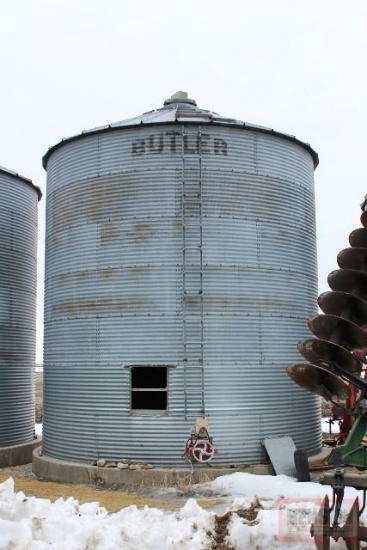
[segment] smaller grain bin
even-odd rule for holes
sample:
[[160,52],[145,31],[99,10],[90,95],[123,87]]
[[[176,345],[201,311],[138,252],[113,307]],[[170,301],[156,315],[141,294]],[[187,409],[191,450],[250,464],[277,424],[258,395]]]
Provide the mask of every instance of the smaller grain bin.
[[290,382],[284,367],[298,356],[294,343],[308,335],[307,318],[316,313],[317,284],[314,173],[319,158],[310,146],[291,136],[229,118],[201,108],[184,94],[175,94],[159,109],[125,121],[86,131],[56,144],[44,155],[47,181],[45,273],[44,415],[42,459],[92,464],[97,460],[143,462],[158,466],[184,466],[183,447],[196,420],[206,418],[218,452],[212,463],[227,466],[264,461],[263,438],[270,436],[289,434],[298,446],[313,454],[321,449],[320,400]]
[[37,204],[43,194],[30,180],[4,168],[0,168],[0,346],[0,466],[29,462],[31,458],[32,446],[35,440],[34,423],[34,390],[33,377],[35,361],[36,331],[36,278],[37,244]]

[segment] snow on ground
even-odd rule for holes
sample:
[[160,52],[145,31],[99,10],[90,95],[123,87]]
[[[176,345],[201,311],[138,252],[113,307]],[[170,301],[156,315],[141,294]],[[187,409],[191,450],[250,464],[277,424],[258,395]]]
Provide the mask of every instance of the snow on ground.
[[[110,514],[96,502],[82,505],[72,497],[66,500],[60,499],[53,503],[46,499],[28,497],[21,492],[15,493],[13,478],[9,479],[0,485],[0,550],[205,550],[220,549],[249,550],[274,550],[283,549],[306,550],[315,548],[309,529],[321,500],[327,492],[331,498],[331,489],[312,482],[302,484],[287,476],[254,475],[245,473],[236,473],[219,477],[212,482],[197,486],[198,490],[207,491],[227,497],[228,511],[238,511],[217,517],[214,512],[203,510],[194,499],[189,499],[181,510],[173,513],[147,507],[139,509],[135,506],[125,508],[116,513]],[[347,487],[344,511],[348,511],[358,492]],[[330,549],[345,548],[345,543],[331,543]]]
[[[53,503],[46,499],[28,497],[21,492],[14,493],[14,481],[10,478],[0,485],[0,550],[209,550],[215,549],[252,550],[273,550],[288,549],[301,550],[316,549],[308,531],[325,493],[332,497],[331,487],[324,487],[316,483],[298,483],[295,479],[285,476],[260,476],[243,473],[233,473],[196,487],[198,494],[205,493],[226,497],[227,511],[217,518],[214,512],[203,510],[194,499],[189,499],[179,512],[171,513],[155,508],[131,506],[111,515],[96,502],[82,505],[75,499],[60,499]],[[358,492],[347,487],[344,502],[344,509],[346,514]],[[345,548],[345,543],[331,543],[330,549]],[[324,432],[329,432],[329,424],[323,418],[322,427]],[[339,432],[339,426],[337,422],[331,425],[332,433]],[[36,424],[36,434],[42,436],[42,424]]]

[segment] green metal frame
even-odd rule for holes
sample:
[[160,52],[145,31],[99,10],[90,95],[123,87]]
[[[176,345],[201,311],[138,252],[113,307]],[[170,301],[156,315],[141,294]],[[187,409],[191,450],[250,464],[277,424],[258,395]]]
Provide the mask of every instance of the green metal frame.
[[362,469],[367,469],[367,439],[365,444],[363,444],[363,439],[367,434],[367,415],[361,415],[356,421],[350,431],[344,445],[337,447],[331,454],[328,460],[330,464],[334,464],[334,452],[338,452],[344,465],[347,465]]

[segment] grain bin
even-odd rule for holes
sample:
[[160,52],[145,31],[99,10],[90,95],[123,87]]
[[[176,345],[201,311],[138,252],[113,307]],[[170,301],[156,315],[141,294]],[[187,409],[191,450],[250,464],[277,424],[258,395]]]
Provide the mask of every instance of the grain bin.
[[0,169],[0,305],[0,465],[5,465],[2,459],[8,460],[9,450],[2,452],[5,448],[22,445],[34,441],[34,389],[33,380],[35,361],[36,331],[36,289],[37,233],[37,204],[41,197],[41,191],[30,180],[4,168]]
[[308,335],[307,318],[316,312],[317,278],[313,171],[319,159],[310,146],[288,135],[205,111],[181,93],[164,102],[164,107],[138,117],[88,131],[60,142],[48,151],[43,160],[47,172],[43,455],[61,460],[90,463],[99,458],[151,463],[156,466],[183,466],[183,446],[197,417],[207,418],[218,451],[215,464],[247,464],[265,460],[261,441],[267,436],[287,434],[311,454],[321,450],[320,400],[290,382],[284,366],[298,358],[294,342]]

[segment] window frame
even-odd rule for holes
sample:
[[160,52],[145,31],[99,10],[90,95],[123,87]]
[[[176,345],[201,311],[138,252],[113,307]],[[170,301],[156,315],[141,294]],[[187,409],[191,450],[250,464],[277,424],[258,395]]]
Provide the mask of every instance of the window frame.
[[[124,367],[130,370],[129,376],[130,388],[129,387],[130,394],[129,398],[130,402],[130,416],[167,416],[169,412],[169,393],[170,369],[176,367],[172,365],[162,364],[150,364],[138,363],[140,364],[130,365]],[[140,368],[151,369],[158,368],[162,369],[162,368],[166,369],[166,386],[148,387],[133,387],[133,369],[138,369]],[[166,395],[166,408],[133,408],[133,394],[139,392],[151,392],[160,393],[164,392]]]

